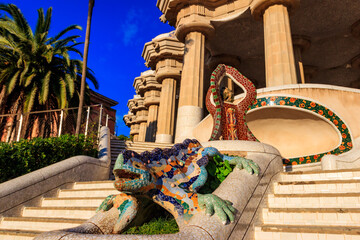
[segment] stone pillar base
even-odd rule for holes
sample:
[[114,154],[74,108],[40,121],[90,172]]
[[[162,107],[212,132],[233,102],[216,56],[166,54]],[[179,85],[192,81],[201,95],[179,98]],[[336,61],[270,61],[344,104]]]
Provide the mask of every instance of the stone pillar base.
[[157,134],[156,137],[156,143],[173,143],[173,136],[169,134]]
[[178,108],[178,112],[177,123],[176,128],[175,143],[177,143],[181,142],[187,138],[194,138],[193,135],[193,129],[199,124],[202,119],[203,115],[203,111],[202,108],[195,106],[182,106]]

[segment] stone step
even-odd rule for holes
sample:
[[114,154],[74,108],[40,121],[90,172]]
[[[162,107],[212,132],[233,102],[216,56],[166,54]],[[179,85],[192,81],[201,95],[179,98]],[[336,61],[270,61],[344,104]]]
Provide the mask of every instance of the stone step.
[[41,205],[43,207],[98,207],[102,203],[105,198],[103,197],[94,198],[94,197],[86,197],[82,198],[43,198]]
[[25,217],[39,217],[44,218],[48,217],[49,218],[58,218],[79,219],[84,219],[86,220],[92,217],[95,213],[96,207],[24,207],[22,216]]
[[70,198],[89,197],[101,197],[105,198],[110,195],[115,194],[119,194],[119,191],[118,191],[113,187],[109,188],[99,189],[67,189],[59,191],[58,196],[60,198]]
[[40,231],[31,230],[33,231],[27,231],[8,229],[0,229],[0,240],[31,240],[37,235],[43,232]]
[[114,188],[113,183],[113,181],[94,181],[90,182],[75,182],[74,186],[73,187],[74,191],[76,189],[103,189]]
[[359,180],[360,178],[360,169],[352,169],[350,170],[337,170],[317,171],[313,171],[303,172],[299,171],[293,172],[289,172],[281,174],[281,182],[286,182],[307,181],[316,181],[337,180]]
[[320,194],[268,194],[267,198],[268,200],[268,207],[271,208],[360,208],[360,194],[354,193],[345,193],[341,194],[337,193],[324,193]]
[[306,181],[284,182],[279,182],[274,184],[274,194],[295,194],[318,193],[360,193],[360,180],[324,180],[322,181]]
[[0,229],[13,230],[20,230],[25,231],[32,230],[36,229],[36,231],[50,231],[59,229],[75,227],[81,224],[86,220],[82,219],[48,218],[25,217],[4,217],[1,222]]
[[298,226],[300,225],[304,226],[306,225],[313,226],[311,225],[324,226],[343,226],[360,227],[360,209],[358,208],[349,209],[341,208],[320,208],[316,209],[294,208],[264,208],[262,212],[263,220],[263,224],[281,225],[281,224]]
[[307,240],[334,239],[341,240],[339,239],[348,240],[360,240],[360,228],[356,227],[338,226],[339,227],[311,226],[299,226],[277,225],[264,225],[259,227],[255,227],[255,239],[258,240]]

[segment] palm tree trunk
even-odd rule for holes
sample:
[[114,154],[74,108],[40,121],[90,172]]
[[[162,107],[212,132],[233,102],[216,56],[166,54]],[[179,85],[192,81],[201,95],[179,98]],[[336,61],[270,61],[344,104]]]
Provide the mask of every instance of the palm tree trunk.
[[88,18],[87,21],[86,35],[84,49],[83,67],[82,72],[81,86],[80,93],[79,106],[78,113],[77,117],[76,130],[75,134],[78,135],[80,131],[81,119],[82,115],[82,111],[84,103],[84,97],[86,78],[87,62],[89,45],[90,35],[90,30],[92,17],[92,13],[95,2],[95,0],[89,0]]

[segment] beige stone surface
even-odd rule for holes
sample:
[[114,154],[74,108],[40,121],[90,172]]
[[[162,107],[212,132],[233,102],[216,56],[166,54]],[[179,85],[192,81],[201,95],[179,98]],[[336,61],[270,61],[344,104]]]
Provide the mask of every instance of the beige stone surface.
[[186,36],[185,45],[186,53],[184,56],[184,63],[180,86],[179,102],[175,142],[181,142],[186,138],[192,136],[192,130],[200,121],[202,117],[203,101],[204,94],[203,91],[204,65],[205,37],[201,32],[191,32]]
[[339,132],[334,126],[324,119],[311,113],[290,108],[281,108],[271,107],[249,112],[246,117],[248,127],[252,132],[260,141],[277,147],[280,151],[283,157],[289,158],[312,155],[315,154],[330,151],[338,147],[341,143]]
[[264,21],[264,31],[265,51],[266,85],[267,87],[291,84],[296,84],[297,82],[293,48],[291,34],[289,17],[287,7],[283,5],[273,5],[266,9],[263,17]]
[[[172,78],[165,78],[162,82],[162,90],[160,98],[158,125],[156,140],[156,142],[168,143],[173,142],[174,131],[175,119],[175,108],[176,80]],[[171,136],[166,138],[162,137],[158,137],[158,136],[166,135]]]
[[146,132],[145,141],[148,142],[155,142],[155,139],[157,130],[158,116],[158,112],[159,106],[154,104],[149,106],[149,110],[148,117],[146,125]]
[[339,87],[329,85],[311,84],[305,84],[301,85],[288,86],[290,88],[285,88],[265,89],[258,91],[258,98],[267,95],[285,95],[283,94],[302,97],[309,99],[312,99],[321,104],[331,109],[349,126],[353,139],[360,137],[360,114],[354,114],[360,112],[360,106],[357,100],[360,96],[360,91],[355,89]]

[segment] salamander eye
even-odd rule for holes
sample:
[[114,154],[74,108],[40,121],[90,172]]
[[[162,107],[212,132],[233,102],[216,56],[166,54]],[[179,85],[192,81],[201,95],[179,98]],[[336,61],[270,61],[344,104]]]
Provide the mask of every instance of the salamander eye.
[[140,164],[138,163],[134,163],[134,167],[139,168],[140,168]]

